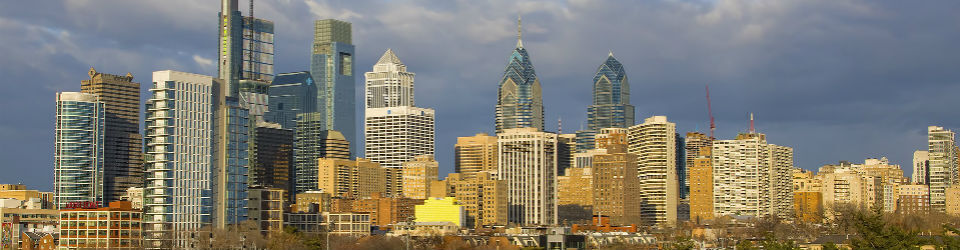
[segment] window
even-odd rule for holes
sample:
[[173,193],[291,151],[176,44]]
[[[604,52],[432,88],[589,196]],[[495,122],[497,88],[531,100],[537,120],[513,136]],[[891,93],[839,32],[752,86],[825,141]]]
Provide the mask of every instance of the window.
[[339,53],[340,61],[339,67],[339,71],[340,75],[351,76],[352,76],[352,55],[347,53]]

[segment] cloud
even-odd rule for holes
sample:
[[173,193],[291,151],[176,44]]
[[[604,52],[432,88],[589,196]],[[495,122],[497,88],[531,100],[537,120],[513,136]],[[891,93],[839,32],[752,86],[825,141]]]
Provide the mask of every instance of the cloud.
[[[719,137],[729,138],[746,129],[748,112],[756,113],[757,125],[773,143],[795,147],[796,165],[811,169],[840,160],[885,156],[902,165],[909,165],[913,150],[924,148],[924,129],[931,124],[960,129],[960,120],[954,110],[960,103],[951,93],[960,93],[960,58],[952,51],[960,51],[960,18],[954,14],[960,2],[943,0],[905,2],[892,0],[723,0],[709,1],[539,0],[445,1],[399,0],[313,1],[257,0],[256,16],[273,20],[276,25],[276,71],[285,72],[307,70],[314,19],[337,18],[353,22],[358,76],[369,69],[386,48],[392,48],[416,75],[417,105],[437,109],[437,156],[445,172],[452,170],[453,145],[457,137],[492,131],[497,84],[516,38],[516,15],[523,14],[524,41],[543,84],[548,128],[554,130],[558,117],[563,117],[567,133],[585,121],[591,78],[610,49],[626,67],[639,120],[652,115],[667,115],[682,132],[707,128],[703,86],[710,83]],[[138,81],[149,84],[150,71],[169,69],[214,75],[215,69],[209,59],[215,57],[216,1],[55,0],[51,1],[0,1],[0,75],[0,106],[24,108],[0,109],[0,117],[13,117],[0,122],[0,148],[17,148],[0,152],[2,166],[32,185],[48,187],[53,174],[18,169],[52,168],[52,98],[55,91],[76,91],[90,66],[102,71],[123,74],[131,71]],[[12,182],[16,179],[0,177],[0,182]]]

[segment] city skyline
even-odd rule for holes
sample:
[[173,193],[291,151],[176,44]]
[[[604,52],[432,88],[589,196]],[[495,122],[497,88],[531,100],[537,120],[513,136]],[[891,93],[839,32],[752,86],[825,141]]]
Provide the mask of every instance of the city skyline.
[[[638,109],[637,118],[664,114],[677,124],[679,133],[708,130],[703,85],[711,84],[718,126],[718,139],[729,139],[748,128],[747,112],[756,112],[759,131],[771,135],[772,143],[794,147],[797,166],[811,170],[837,161],[886,156],[909,173],[913,150],[926,150],[926,125],[936,125],[955,130],[960,124],[949,111],[953,101],[937,96],[955,90],[950,81],[960,78],[948,66],[957,64],[957,59],[947,57],[956,45],[938,44],[955,40],[956,32],[925,38],[907,39],[930,32],[931,27],[916,27],[901,17],[883,16],[883,11],[925,12],[924,21],[942,18],[945,13],[920,6],[896,6],[855,2],[869,7],[861,13],[854,8],[816,1],[807,3],[786,1],[782,9],[774,10],[736,1],[720,1],[713,3],[686,3],[706,8],[700,11],[678,10],[674,3],[633,4],[628,11],[679,12],[697,20],[670,22],[694,33],[686,40],[660,26],[615,38],[626,40],[639,34],[640,41],[623,42],[576,38],[597,32],[581,27],[600,11],[576,3],[554,4],[461,3],[440,5],[427,10],[439,13],[446,8],[463,12],[490,4],[518,7],[495,15],[471,14],[459,17],[376,16],[389,10],[322,3],[258,3],[257,16],[275,21],[278,36],[276,73],[308,70],[312,19],[342,18],[353,23],[357,52],[355,67],[367,70],[388,46],[406,56],[404,61],[418,77],[419,106],[437,107],[437,158],[442,176],[453,171],[453,147],[458,136],[471,136],[478,132],[492,133],[497,80],[502,76],[505,51],[515,43],[513,32],[516,12],[524,14],[524,44],[535,59],[544,90],[545,124],[548,131],[557,131],[557,118],[563,118],[568,133],[585,126],[591,80],[597,61],[612,49],[631,77],[633,103]],[[52,95],[58,91],[77,91],[89,67],[116,74],[130,72],[145,85],[152,71],[169,69],[207,75],[217,72],[209,33],[216,32],[215,3],[191,4],[181,14],[164,9],[141,18],[148,21],[125,23],[121,17],[96,17],[100,24],[89,22],[68,23],[71,17],[95,9],[69,8],[67,16],[38,21],[51,16],[50,7],[39,13],[25,10],[28,4],[0,3],[0,32],[23,35],[0,38],[1,47],[0,71],[12,76],[0,86],[0,104],[18,109],[4,109],[0,115],[12,118],[0,123],[0,146],[10,149],[0,154],[0,161],[15,172],[0,178],[0,183],[24,183],[49,191],[52,184]],[[802,6],[828,9],[826,23],[844,16],[884,19],[903,26],[877,27],[879,22],[840,25],[851,28],[873,28],[878,34],[845,34],[836,30],[825,30],[840,40],[819,47],[815,44],[823,41],[812,31],[829,27],[825,22],[792,28],[801,39],[782,41],[809,49],[825,48],[827,52],[779,51],[778,25],[799,25],[776,23],[797,14]],[[430,18],[449,18],[459,24],[471,18],[483,18],[483,25],[466,27],[464,31],[436,24],[411,29],[389,23],[412,21],[430,24]],[[699,44],[712,24],[735,30],[714,43]],[[183,41],[157,42],[142,37],[146,30],[172,23],[153,33],[189,37]],[[114,7],[128,15],[145,14],[141,7],[118,4]],[[660,39],[693,43],[692,52],[681,51]],[[421,35],[448,30],[453,32],[428,41]],[[745,56],[723,51],[726,46],[750,52]],[[425,6],[406,6],[396,3],[409,13]],[[826,52],[839,53],[846,49],[850,56],[837,58]],[[454,42],[455,46],[438,50],[434,45]],[[615,27],[632,28],[632,22],[617,22]],[[785,17],[772,17],[770,11],[786,11]],[[351,147],[362,148],[362,142],[351,142]],[[564,25],[577,24],[571,31],[564,30]],[[793,60],[798,69],[782,64]],[[24,56],[39,53],[36,59]],[[292,13],[290,18],[277,13]]]

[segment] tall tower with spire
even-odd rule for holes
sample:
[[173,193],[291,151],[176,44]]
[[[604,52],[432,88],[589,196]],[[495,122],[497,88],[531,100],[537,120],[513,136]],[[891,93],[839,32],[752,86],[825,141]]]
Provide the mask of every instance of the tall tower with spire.
[[588,107],[588,129],[596,131],[605,128],[625,128],[634,125],[635,117],[634,106],[630,104],[630,91],[628,79],[622,64],[616,59],[611,51],[605,61],[599,67],[593,80],[593,104]]
[[518,16],[518,41],[509,59],[507,67],[499,84],[498,99],[496,110],[496,132],[501,132],[506,129],[528,127],[533,127],[542,131],[544,127],[544,111],[541,85],[535,72],[534,67],[527,52],[522,43],[522,31],[521,20]]

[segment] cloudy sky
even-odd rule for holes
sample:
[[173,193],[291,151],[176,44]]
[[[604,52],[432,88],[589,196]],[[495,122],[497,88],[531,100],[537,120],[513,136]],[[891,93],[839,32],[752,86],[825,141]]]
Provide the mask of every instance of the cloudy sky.
[[[516,16],[523,15],[524,41],[543,85],[548,130],[555,130],[561,117],[565,133],[584,126],[593,75],[610,50],[626,66],[638,119],[664,114],[684,132],[708,128],[704,86],[710,85],[719,138],[727,139],[748,128],[748,113],[755,113],[757,127],[772,143],[794,147],[796,166],[811,169],[841,160],[860,162],[865,158],[886,156],[910,173],[912,151],[925,148],[925,128],[932,124],[954,129],[959,128],[960,82],[960,1],[838,0],[660,0],[638,1],[592,0],[521,1],[507,0],[371,0],[329,1],[257,0],[255,15],[275,21],[277,42],[276,70],[282,72],[307,70],[313,19],[340,18],[353,23],[358,73],[368,71],[385,50],[391,47],[416,75],[417,105],[437,109],[437,155],[443,173],[452,171],[453,146],[457,137],[492,131],[497,84],[516,38]],[[213,75],[219,1],[173,0],[158,1],[95,0],[0,1],[0,156],[0,184],[21,182],[46,191],[52,188],[55,91],[77,91],[91,65],[104,73],[132,74],[147,89],[152,71],[169,69]]]

